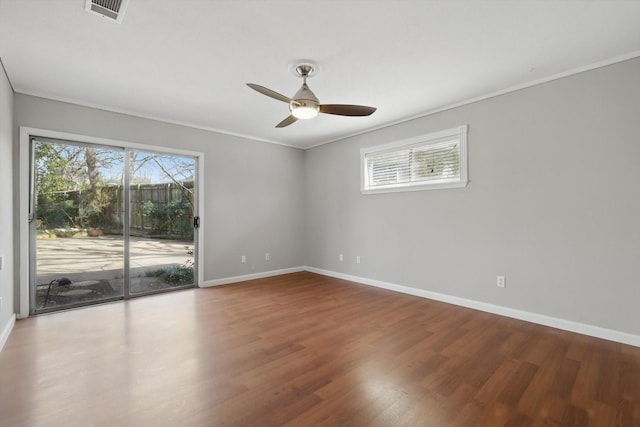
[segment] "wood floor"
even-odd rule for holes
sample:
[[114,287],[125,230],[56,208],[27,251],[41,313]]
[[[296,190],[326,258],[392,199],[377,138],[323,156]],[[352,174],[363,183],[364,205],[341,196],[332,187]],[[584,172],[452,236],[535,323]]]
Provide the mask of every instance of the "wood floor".
[[640,426],[640,349],[433,301],[304,272],[214,288],[188,290],[27,319],[18,321],[0,357],[0,425],[5,426],[390,426],[574,426],[583,427]]

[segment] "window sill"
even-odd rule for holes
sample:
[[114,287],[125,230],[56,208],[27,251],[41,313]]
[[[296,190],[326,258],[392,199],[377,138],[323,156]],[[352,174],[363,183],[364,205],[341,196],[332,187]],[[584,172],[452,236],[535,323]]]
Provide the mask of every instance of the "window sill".
[[447,182],[427,184],[410,184],[393,186],[370,189],[361,189],[361,194],[365,195],[372,194],[414,191],[435,190],[459,188],[463,188],[468,185],[468,181],[458,182]]

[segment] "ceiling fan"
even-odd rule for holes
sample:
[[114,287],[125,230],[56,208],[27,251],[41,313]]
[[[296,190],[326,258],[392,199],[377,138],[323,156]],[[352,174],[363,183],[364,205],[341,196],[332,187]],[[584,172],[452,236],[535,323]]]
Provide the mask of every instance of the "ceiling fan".
[[315,117],[320,113],[347,116],[367,116],[376,111],[376,108],[367,106],[343,104],[320,104],[318,99],[308,86],[306,80],[315,72],[312,64],[303,64],[295,67],[295,73],[303,79],[302,87],[290,98],[267,88],[253,83],[246,83],[249,87],[264,95],[289,104],[290,115],[275,126],[278,128],[283,128],[295,122],[299,119],[310,119]]

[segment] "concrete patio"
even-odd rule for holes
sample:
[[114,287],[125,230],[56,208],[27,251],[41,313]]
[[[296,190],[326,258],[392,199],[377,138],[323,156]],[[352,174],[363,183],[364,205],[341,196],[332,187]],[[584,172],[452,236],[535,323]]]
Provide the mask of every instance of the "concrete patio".
[[[97,237],[62,238],[38,239],[36,244],[37,250],[37,283],[40,288],[56,278],[67,277],[74,282],[89,281],[107,281],[114,290],[114,294],[105,298],[123,294],[124,260],[124,242],[122,236],[101,236]],[[186,252],[193,247],[193,242],[132,237],[130,241],[130,293],[137,293],[166,288],[171,286],[159,277],[146,277],[147,272],[175,266],[181,266],[194,258]]]

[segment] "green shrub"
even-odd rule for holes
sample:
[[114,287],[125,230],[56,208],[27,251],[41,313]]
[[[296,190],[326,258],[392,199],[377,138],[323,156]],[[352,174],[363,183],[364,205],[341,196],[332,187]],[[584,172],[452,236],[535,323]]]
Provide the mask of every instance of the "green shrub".
[[176,265],[171,267],[145,272],[146,277],[158,277],[163,279],[169,284],[173,286],[180,286],[194,283],[194,270],[192,266],[180,266]]

